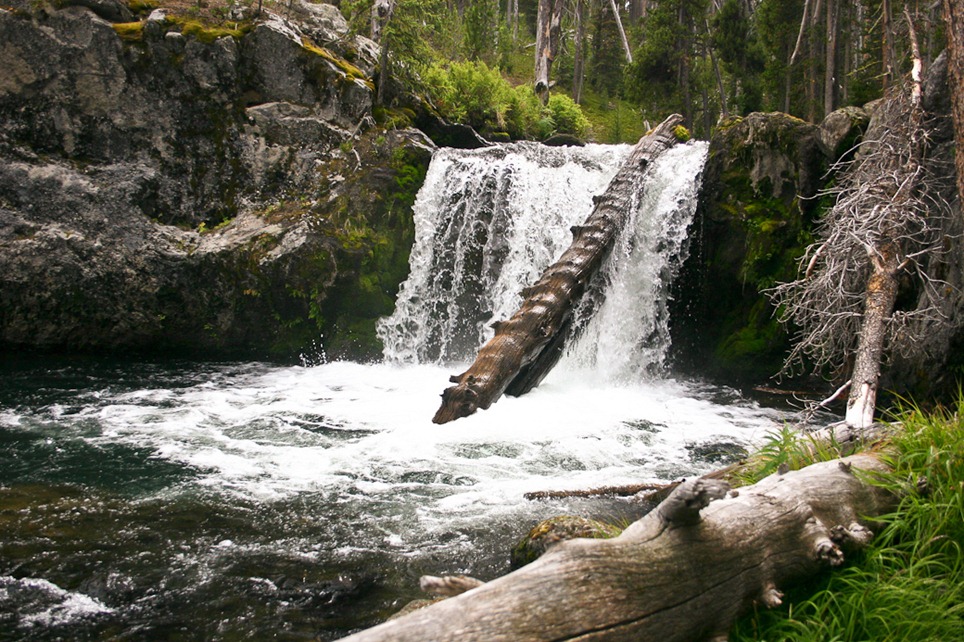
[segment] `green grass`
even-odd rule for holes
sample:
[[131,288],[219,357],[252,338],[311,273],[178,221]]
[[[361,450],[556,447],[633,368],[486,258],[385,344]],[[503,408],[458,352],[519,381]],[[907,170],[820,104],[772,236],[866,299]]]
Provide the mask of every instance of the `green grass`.
[[[899,508],[879,520],[882,526],[868,549],[844,568],[825,575],[809,585],[788,592],[783,607],[769,611],[760,607],[735,625],[729,640],[912,641],[964,640],[964,563],[961,550],[964,538],[964,396],[953,411],[938,411],[927,415],[916,409],[904,410],[896,417],[901,427],[882,456],[892,465],[894,473],[876,482],[900,494]],[[793,458],[801,449],[782,433],[771,442],[769,461]]]

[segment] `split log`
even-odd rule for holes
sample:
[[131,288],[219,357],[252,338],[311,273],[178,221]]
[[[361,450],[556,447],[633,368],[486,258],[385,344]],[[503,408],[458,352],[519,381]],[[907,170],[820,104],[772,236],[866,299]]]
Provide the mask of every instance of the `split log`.
[[464,642],[506,640],[521,642],[576,640],[637,640],[686,641],[725,636],[737,617],[756,603],[771,607],[780,604],[783,588],[843,562],[845,555],[866,545],[872,535],[867,519],[893,508],[895,497],[866,483],[863,471],[884,472],[888,468],[872,455],[860,454],[781,475],[773,475],[752,486],[729,492],[724,481],[699,479],[684,483],[658,508],[626,529],[620,536],[609,540],[578,539],[560,543],[532,564],[462,594],[347,638],[353,642],[399,642],[427,640]]
[[442,404],[433,418],[434,422],[440,424],[473,414],[479,408],[486,409],[504,393],[518,396],[534,388],[555,364],[562,353],[574,310],[591,279],[600,269],[628,215],[634,187],[653,160],[676,142],[674,130],[682,121],[682,117],[674,114],[638,142],[629,158],[613,178],[605,192],[594,199],[595,208],[583,225],[573,227],[573,242],[556,263],[550,266],[535,284],[523,290],[524,302],[510,320],[495,324],[495,336],[481,348],[473,365],[465,372],[450,379],[455,385],[442,393]]

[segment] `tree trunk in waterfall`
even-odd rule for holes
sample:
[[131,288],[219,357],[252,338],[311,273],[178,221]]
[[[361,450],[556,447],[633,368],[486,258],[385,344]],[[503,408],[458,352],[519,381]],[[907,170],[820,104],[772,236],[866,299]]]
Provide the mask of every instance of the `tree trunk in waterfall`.
[[961,204],[964,208],[964,0],[944,0],[944,11],[947,28],[949,63],[949,81],[955,131],[956,149],[956,170],[958,191]]
[[573,78],[573,100],[577,103],[582,103],[582,92],[585,73],[584,67],[586,34],[585,21],[585,6],[586,0],[576,0],[575,8],[576,32],[574,47]]
[[617,5],[615,0],[610,0],[610,4],[624,50],[625,55],[628,63],[632,64],[633,60],[629,43],[625,32]]
[[550,86],[550,77],[551,65],[557,54],[558,50],[561,27],[562,10],[564,5],[564,0],[539,0],[537,15],[535,55],[535,90],[545,103],[548,99]]
[[630,156],[614,177],[604,193],[594,199],[595,209],[582,225],[572,227],[573,243],[555,263],[549,266],[537,282],[523,290],[523,304],[510,320],[495,324],[495,336],[481,348],[474,363],[467,371],[450,379],[455,385],[442,393],[442,403],[432,421],[440,424],[473,414],[479,408],[486,409],[504,393],[521,395],[535,387],[555,364],[561,354],[570,325],[572,313],[592,277],[598,272],[627,216],[632,198],[632,188],[638,178],[661,153],[675,143],[674,129],[683,121],[680,115],[672,115],[649,134],[640,139]]
[[451,578],[470,591],[349,637],[350,642],[409,642],[426,640],[468,642],[511,640],[518,642],[573,640],[659,640],[666,642],[724,638],[737,616],[759,604],[770,607],[781,604],[782,589],[842,564],[845,556],[864,547],[873,536],[866,521],[893,508],[895,498],[863,481],[854,469],[879,473],[888,468],[872,455],[860,455],[820,464],[783,475],[774,475],[732,494],[724,481],[691,480],[679,486],[659,507],[613,539],[577,539],[557,544],[538,560],[506,576],[481,585],[466,578]]

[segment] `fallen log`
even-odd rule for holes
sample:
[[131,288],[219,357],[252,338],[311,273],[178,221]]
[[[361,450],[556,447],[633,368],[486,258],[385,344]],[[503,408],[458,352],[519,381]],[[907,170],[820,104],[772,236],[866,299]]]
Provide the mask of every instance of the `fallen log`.
[[888,467],[872,455],[862,454],[768,477],[755,485],[730,492],[724,481],[696,479],[683,484],[656,510],[634,523],[619,536],[609,540],[578,539],[560,543],[532,564],[454,597],[346,638],[353,642],[460,641],[660,640],[664,642],[724,638],[735,619],[754,604],[777,606],[783,597],[780,589],[843,562],[845,553],[864,547],[872,536],[867,520],[894,507],[894,497],[866,482],[865,473],[885,472]]
[[504,393],[518,396],[536,387],[561,356],[575,306],[580,300],[593,276],[597,273],[609,253],[630,209],[634,187],[653,160],[677,141],[673,130],[683,121],[680,115],[672,115],[638,142],[630,156],[611,181],[605,192],[594,199],[595,208],[583,225],[573,226],[573,243],[555,263],[549,266],[537,282],[522,291],[524,300],[518,311],[507,321],[495,323],[495,336],[481,348],[474,363],[463,373],[449,378],[455,385],[442,392],[442,403],[432,421],[440,424],[473,414],[479,408],[486,409]]

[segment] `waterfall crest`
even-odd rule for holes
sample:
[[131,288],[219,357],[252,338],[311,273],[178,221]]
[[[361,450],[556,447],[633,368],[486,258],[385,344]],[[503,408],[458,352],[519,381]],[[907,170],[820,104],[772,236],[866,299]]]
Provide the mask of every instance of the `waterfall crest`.
[[[410,363],[443,363],[469,360],[491,334],[490,322],[508,318],[521,304],[520,289],[533,282],[571,243],[570,226],[582,222],[593,209],[592,197],[602,192],[630,151],[630,146],[591,145],[581,148],[553,148],[531,143],[517,143],[479,150],[442,150],[435,155],[415,205],[416,237],[410,260],[411,273],[400,291],[394,314],[379,323],[378,334],[385,346],[386,361]],[[692,217],[700,172],[706,155],[706,143],[692,143],[671,149],[647,173],[647,183],[621,236],[588,301],[577,312],[578,339],[566,360],[572,367],[602,369],[610,376],[625,376],[661,367],[668,343],[667,289],[684,252],[686,228]]]

